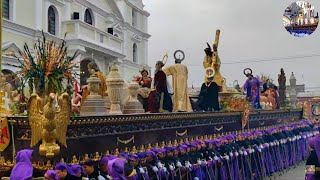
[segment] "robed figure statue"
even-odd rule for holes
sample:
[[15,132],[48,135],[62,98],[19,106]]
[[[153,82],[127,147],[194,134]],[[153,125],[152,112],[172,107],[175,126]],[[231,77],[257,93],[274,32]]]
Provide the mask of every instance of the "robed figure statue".
[[286,77],[284,71],[283,67],[282,69],[281,67],[280,74],[278,75],[279,91],[279,95],[281,107],[285,107],[286,105],[285,106],[286,96]]
[[[173,112],[193,112],[192,108],[188,93],[188,87],[187,83],[188,79],[188,71],[187,66],[181,64],[181,63],[184,58],[180,59],[176,58],[175,63],[177,64],[168,67],[163,70],[167,76],[172,76],[172,83],[174,92],[173,97]],[[179,50],[174,53],[181,52],[184,57],[184,53],[180,50]]]
[[156,68],[154,79],[154,86],[155,90],[151,92],[150,93],[148,103],[148,111],[152,113],[172,112],[173,109],[171,96],[168,91],[167,84],[167,78],[166,74],[162,71],[162,66],[163,68],[164,64],[162,61],[158,61],[155,68]]
[[[246,99],[251,103],[252,107],[259,109],[261,108],[260,103],[260,88],[261,84],[260,80],[252,75],[252,70],[248,68],[247,67],[244,71],[244,73],[247,77],[247,79],[244,85],[244,90],[246,93]],[[248,73],[245,71],[247,70],[251,71]]]
[[148,100],[149,94],[151,90],[151,87],[152,79],[149,75],[149,74],[148,70],[144,69],[140,70],[141,76],[136,78],[137,83],[141,86],[140,87],[138,90],[138,99],[141,103],[142,104],[145,111],[146,113],[148,110]]
[[203,111],[220,111],[219,100],[219,90],[218,85],[214,82],[213,81],[213,77],[208,77],[206,82],[205,82],[202,84],[199,96],[198,105]]
[[[218,53],[218,49],[220,33],[220,30],[217,30],[216,33],[215,41],[213,45],[213,52],[211,49],[210,45],[207,43],[208,48],[207,48],[204,50],[206,55],[203,61],[203,67],[206,69],[210,67],[214,69],[214,71],[213,82],[214,82],[221,88],[222,88],[223,82],[223,78],[220,71],[221,63]],[[205,80],[206,82],[206,78],[205,76]]]

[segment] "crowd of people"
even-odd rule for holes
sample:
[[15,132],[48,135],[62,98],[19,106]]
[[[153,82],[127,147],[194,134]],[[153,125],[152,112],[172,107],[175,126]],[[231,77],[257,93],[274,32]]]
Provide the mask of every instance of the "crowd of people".
[[[103,156],[100,161],[88,160],[80,164],[68,165],[64,163],[60,163],[56,164],[54,170],[48,170],[44,176],[50,180],[68,180],[85,178],[99,180],[107,179],[122,180],[147,180],[151,179],[158,180],[180,180],[184,179],[191,180],[195,179],[202,180],[225,179],[236,180],[259,179],[273,175],[277,172],[281,172],[307,159],[307,164],[319,167],[320,143],[319,129],[320,125],[311,121],[305,120],[298,123],[264,129],[255,130],[243,132],[236,134],[230,134],[217,137],[207,136],[203,138],[192,141],[185,141],[178,144],[172,144],[160,147],[158,146],[137,152],[128,153],[124,152]],[[16,157],[16,164],[12,171],[10,180],[23,180],[32,178],[34,171],[31,160],[32,154],[32,150],[21,150]],[[309,172],[306,176],[310,179],[320,176],[316,173]],[[311,153],[309,158],[309,151],[308,147],[310,147]]]

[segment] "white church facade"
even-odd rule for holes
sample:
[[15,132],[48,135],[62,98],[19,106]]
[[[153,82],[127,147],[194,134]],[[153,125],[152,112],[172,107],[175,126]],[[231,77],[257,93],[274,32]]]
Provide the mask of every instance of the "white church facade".
[[133,76],[139,74],[140,68],[149,68],[147,59],[148,55],[148,40],[150,36],[148,33],[148,18],[150,14],[144,10],[144,6],[141,0],[3,0],[2,51],[2,70],[15,72],[20,70],[8,64],[17,64],[18,62],[16,58],[12,56],[12,52],[16,53],[23,48],[24,42],[32,46],[42,35],[42,29],[47,38],[60,42],[67,32],[66,41],[71,54],[77,51],[82,52],[77,58],[81,68],[77,69],[78,73],[82,75],[86,74],[86,67],[89,62],[94,61],[105,75],[107,75],[113,62],[119,64],[123,79],[127,81],[131,80]]

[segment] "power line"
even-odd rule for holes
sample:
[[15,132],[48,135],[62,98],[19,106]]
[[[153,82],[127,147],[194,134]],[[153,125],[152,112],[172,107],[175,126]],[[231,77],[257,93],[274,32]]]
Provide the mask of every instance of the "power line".
[[[313,54],[309,55],[300,55],[294,56],[278,57],[271,58],[257,59],[245,60],[229,62],[220,63],[225,65],[228,64],[240,64],[253,63],[262,62],[279,61],[285,61],[293,59],[309,58],[314,57],[320,57],[320,54]],[[201,65],[187,64],[187,66],[203,66]],[[309,59],[303,59],[306,60],[311,60]]]

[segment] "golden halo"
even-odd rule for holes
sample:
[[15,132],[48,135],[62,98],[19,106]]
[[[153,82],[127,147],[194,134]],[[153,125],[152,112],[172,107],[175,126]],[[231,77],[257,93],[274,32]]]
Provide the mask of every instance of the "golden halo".
[[214,71],[215,71],[213,67],[209,67],[205,69],[205,76],[208,78],[210,78],[214,76]]

